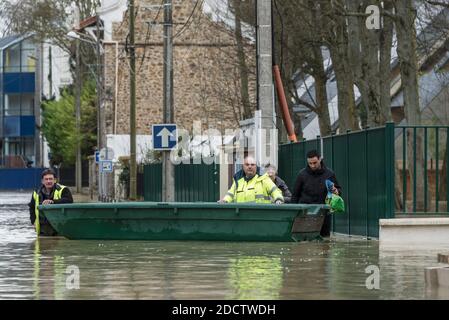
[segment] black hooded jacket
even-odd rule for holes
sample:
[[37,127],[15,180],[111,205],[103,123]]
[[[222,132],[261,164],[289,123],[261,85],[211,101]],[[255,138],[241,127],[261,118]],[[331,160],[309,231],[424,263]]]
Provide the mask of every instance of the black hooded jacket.
[[311,170],[309,166],[301,170],[297,177],[291,201],[291,203],[318,204],[324,204],[327,194],[327,190],[325,182],[328,179],[334,182],[335,186],[338,190],[338,191],[341,196],[341,188],[338,183],[335,175],[333,171],[325,167],[323,160],[321,163],[321,169],[314,171]]

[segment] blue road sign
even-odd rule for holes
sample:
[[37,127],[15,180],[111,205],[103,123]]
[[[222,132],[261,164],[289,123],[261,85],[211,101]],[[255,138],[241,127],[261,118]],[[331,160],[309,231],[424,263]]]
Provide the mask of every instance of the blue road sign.
[[97,165],[100,161],[100,153],[99,151],[95,151],[95,163],[97,163]]
[[153,150],[170,150],[176,146],[177,142],[177,129],[176,124],[158,124],[152,126]]
[[112,172],[113,170],[113,165],[112,161],[108,160],[104,160],[106,161],[100,161],[100,172]]

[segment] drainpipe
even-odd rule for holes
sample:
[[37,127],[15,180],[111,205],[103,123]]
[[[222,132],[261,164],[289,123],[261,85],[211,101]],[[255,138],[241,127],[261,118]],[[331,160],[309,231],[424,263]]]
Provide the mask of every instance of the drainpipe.
[[280,106],[280,110],[282,115],[283,121],[287,131],[289,142],[297,142],[297,138],[294,132],[294,127],[290,115],[283,85],[280,71],[279,67],[276,62],[275,41],[275,29],[273,9],[273,4],[271,7],[272,12],[271,16],[272,32],[272,57],[273,73],[275,81],[275,85]]
[[291,119],[286,98],[280,73],[279,66],[275,64],[273,66],[273,70],[274,74],[277,93],[281,109],[280,108],[284,124],[287,130],[288,138],[290,142],[297,142],[297,138],[294,129],[293,123]]

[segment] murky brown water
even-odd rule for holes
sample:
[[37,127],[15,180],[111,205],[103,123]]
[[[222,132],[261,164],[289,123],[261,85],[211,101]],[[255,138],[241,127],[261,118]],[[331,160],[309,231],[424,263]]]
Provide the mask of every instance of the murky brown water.
[[[436,254],[449,248],[380,248],[377,241],[356,240],[340,237],[324,242],[300,243],[262,243],[135,241],[75,241],[45,238],[37,241],[29,222],[28,209],[29,194],[0,193],[0,299],[424,299],[449,298],[449,288],[432,291],[426,290],[424,280],[424,267],[437,265]],[[365,268],[372,265],[380,268],[380,289],[367,290]],[[73,270],[73,265],[80,270],[79,289],[71,289]]]

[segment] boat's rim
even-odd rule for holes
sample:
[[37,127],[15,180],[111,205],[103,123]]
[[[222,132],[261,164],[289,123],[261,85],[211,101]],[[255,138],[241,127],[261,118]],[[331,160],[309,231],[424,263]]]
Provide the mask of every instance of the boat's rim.
[[311,204],[267,204],[245,203],[235,203],[221,204],[213,202],[174,202],[170,203],[166,202],[115,202],[113,203],[83,203],[61,204],[40,205],[39,210],[75,209],[133,209],[131,208],[140,209],[162,209],[167,208],[190,209],[204,209],[209,208],[217,209],[221,208],[226,209],[230,209],[235,208],[248,210],[273,210],[273,209],[282,211],[287,210],[307,209],[311,210],[330,209],[329,205]]

